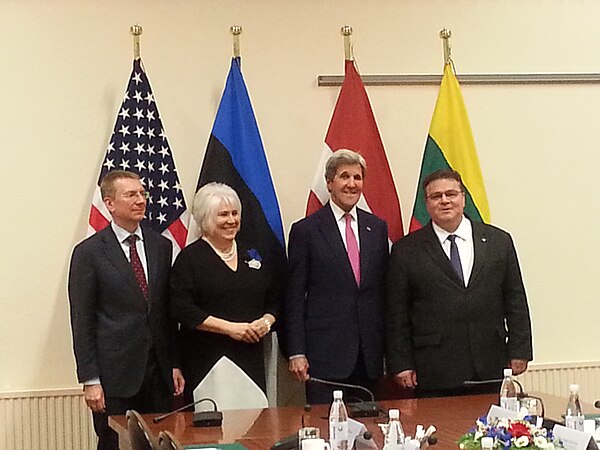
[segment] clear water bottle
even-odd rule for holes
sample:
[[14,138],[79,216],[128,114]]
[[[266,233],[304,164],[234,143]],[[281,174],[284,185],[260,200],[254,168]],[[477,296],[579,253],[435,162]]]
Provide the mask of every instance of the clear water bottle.
[[331,406],[329,417],[329,438],[331,450],[348,450],[348,414],[343,399],[343,393],[340,389],[333,392],[333,402]]
[[505,368],[503,374],[504,374],[504,378],[501,385],[500,392],[500,407],[511,411],[518,412],[519,410],[519,403],[518,399],[517,394],[516,384],[512,376],[512,369],[508,368]]
[[401,449],[405,439],[403,428],[399,419],[400,417],[400,413],[398,409],[390,409],[388,413],[389,415],[389,421],[387,426],[387,430],[385,434],[384,446],[383,449],[386,450],[392,450]]
[[579,398],[579,385],[575,384],[571,384],[569,387],[569,398],[566,409],[565,416],[565,426],[576,430],[583,431],[584,427],[584,417],[581,406]]

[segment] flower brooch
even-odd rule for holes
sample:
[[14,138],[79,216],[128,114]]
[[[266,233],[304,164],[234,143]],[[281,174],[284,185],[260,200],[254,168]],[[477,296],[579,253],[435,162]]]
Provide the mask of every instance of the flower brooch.
[[262,262],[262,257],[256,249],[249,249],[247,252],[248,260],[247,258],[244,262],[252,269],[258,270],[260,269],[262,265],[261,260]]

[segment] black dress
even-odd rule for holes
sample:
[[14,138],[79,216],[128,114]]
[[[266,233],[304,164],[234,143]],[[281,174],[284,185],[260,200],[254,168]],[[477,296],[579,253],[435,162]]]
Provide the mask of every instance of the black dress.
[[[278,288],[276,276],[268,261],[264,261],[255,249],[238,243],[238,266],[236,272],[230,269],[204,240],[200,239],[181,251],[174,264],[171,276],[171,308],[174,318],[181,324],[178,342],[183,374],[186,381],[185,392],[185,401],[193,402],[193,390],[213,366],[222,356],[226,356],[246,372],[262,390],[266,391],[263,342],[251,344],[235,340],[226,335],[202,331],[196,329],[209,315],[234,322],[251,322],[269,313],[276,317],[279,311],[277,294]],[[260,259],[260,269],[255,266]]]

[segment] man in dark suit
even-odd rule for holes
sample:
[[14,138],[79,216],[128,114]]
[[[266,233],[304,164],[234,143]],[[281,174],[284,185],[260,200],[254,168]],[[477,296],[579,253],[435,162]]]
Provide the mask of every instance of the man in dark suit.
[[[470,221],[464,214],[465,190],[459,173],[451,170],[441,170],[431,174],[424,180],[423,187],[426,197],[426,208],[432,220],[427,226],[399,240],[393,246],[387,278],[386,321],[386,337],[389,368],[400,386],[411,388],[417,387],[417,394],[423,396],[459,395],[474,392],[465,381],[484,381],[502,378],[503,368],[510,367],[515,375],[523,373],[532,357],[532,343],[530,317],[525,291],[513,242],[509,234],[493,226]],[[498,384],[481,384],[475,391],[495,391],[500,388]]]
[[117,435],[108,427],[108,415],[124,414],[129,408],[143,412],[163,412],[172,409],[173,394],[179,395],[183,390],[184,380],[173,359],[173,325],[168,312],[168,280],[172,254],[171,242],[156,233],[140,226],[146,210],[146,194],[138,176],[132,172],[114,171],[108,173],[101,182],[101,195],[112,218],[110,225],[76,246],[72,256],[68,283],[74,351],[77,364],[78,381],[84,384],[85,401],[93,413],[95,431],[99,438],[98,449],[118,449]]
[[[384,280],[389,250],[386,223],[373,215],[356,207],[361,195],[366,168],[364,157],[352,151],[343,149],[335,152],[326,163],[325,176],[331,199],[323,208],[292,226],[289,237],[289,263],[290,271],[288,295],[286,301],[286,328],[288,343],[289,369],[299,381],[304,382],[313,377],[371,387],[373,381],[383,373],[383,314]],[[332,399],[331,391],[337,388],[310,382],[306,384],[307,402],[312,403],[329,403]]]

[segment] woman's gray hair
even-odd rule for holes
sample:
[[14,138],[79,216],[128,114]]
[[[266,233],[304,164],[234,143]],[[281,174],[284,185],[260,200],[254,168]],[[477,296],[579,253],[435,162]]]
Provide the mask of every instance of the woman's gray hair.
[[237,209],[241,221],[242,206],[238,195],[234,189],[224,183],[212,182],[205,185],[198,190],[194,198],[192,208],[192,215],[199,229],[199,234],[203,236],[212,234],[215,228],[215,221],[218,210],[223,202],[228,206],[232,206]]
[[339,167],[343,165],[350,165],[357,164],[361,165],[363,178],[366,177],[367,167],[365,159],[358,153],[352,150],[346,149],[339,149],[332,154],[328,159],[325,166],[325,178],[327,182],[333,181]]

